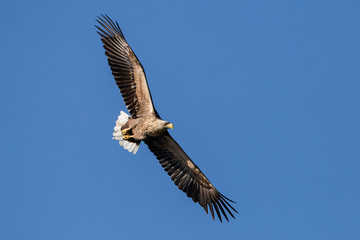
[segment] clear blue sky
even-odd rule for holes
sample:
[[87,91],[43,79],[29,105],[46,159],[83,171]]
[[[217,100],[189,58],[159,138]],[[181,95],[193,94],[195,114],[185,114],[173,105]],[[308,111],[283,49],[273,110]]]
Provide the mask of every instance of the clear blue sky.
[[[1,54],[0,89],[1,124],[0,197],[0,238],[5,240],[42,239],[228,239],[300,239],[360,239],[360,1],[220,1],[137,1],[117,1],[4,1],[0,3],[2,30],[0,41]],[[163,118],[173,123],[175,128],[170,132],[219,190],[226,196],[236,201],[237,219],[227,223],[214,222],[203,210],[178,190],[144,143],[135,156],[122,149],[111,137],[118,113],[125,108],[106,61],[103,48],[94,26],[96,17],[102,12],[119,22],[128,41],[144,66],[157,110]]]

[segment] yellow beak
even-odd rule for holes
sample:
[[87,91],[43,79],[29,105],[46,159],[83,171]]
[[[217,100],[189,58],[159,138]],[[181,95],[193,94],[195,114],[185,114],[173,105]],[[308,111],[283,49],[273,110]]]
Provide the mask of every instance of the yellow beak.
[[173,129],[174,127],[172,123],[168,123],[168,124],[164,126],[169,129],[169,128]]

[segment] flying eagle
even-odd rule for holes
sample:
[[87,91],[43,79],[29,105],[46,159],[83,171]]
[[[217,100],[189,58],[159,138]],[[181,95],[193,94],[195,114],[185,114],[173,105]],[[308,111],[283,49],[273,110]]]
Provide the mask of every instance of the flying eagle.
[[119,140],[119,144],[129,151],[135,154],[139,147],[141,141],[145,142],[150,150],[157,158],[162,166],[180,190],[186,193],[196,204],[197,201],[207,214],[209,208],[213,219],[215,219],[215,211],[220,221],[222,221],[222,215],[228,220],[227,213],[234,217],[232,211],[237,212],[229,203],[234,201],[227,198],[219,192],[173,138],[172,138],[166,129],[173,128],[173,124],[167,121],[161,119],[154,106],[143,67],[127,42],[117,22],[115,23],[106,15],[102,15],[97,21],[102,27],[97,27],[111,70],[124,101],[130,116],[121,111],[115,126],[113,135],[115,140]]

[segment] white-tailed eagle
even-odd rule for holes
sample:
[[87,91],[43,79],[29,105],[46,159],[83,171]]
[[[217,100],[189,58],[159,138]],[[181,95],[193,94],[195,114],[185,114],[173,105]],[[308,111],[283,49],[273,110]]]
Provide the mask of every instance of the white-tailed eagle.
[[213,220],[216,213],[220,221],[222,221],[222,214],[228,222],[227,212],[231,217],[235,218],[232,212],[237,212],[229,202],[235,203],[227,198],[218,191],[178,144],[170,135],[167,130],[174,127],[171,123],[161,119],[154,106],[143,67],[134,53],[126,41],[124,36],[117,22],[115,23],[107,16],[102,15],[97,21],[102,27],[95,26],[98,28],[105,51],[112,73],[119,88],[127,109],[131,116],[121,111],[115,126],[113,135],[115,140],[119,140],[119,144],[129,151],[135,154],[139,147],[141,141],[145,142],[150,150],[156,157],[164,169],[178,187],[181,190],[196,203],[197,202],[204,208],[207,214],[209,207]]

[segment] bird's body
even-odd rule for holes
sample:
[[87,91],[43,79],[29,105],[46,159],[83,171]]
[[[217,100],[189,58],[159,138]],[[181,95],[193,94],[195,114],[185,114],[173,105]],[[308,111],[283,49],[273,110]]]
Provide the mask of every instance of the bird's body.
[[142,141],[150,137],[155,137],[163,134],[168,128],[172,128],[170,123],[167,122],[160,119],[153,115],[148,115],[143,117],[134,119],[133,118],[129,118],[128,122],[124,125],[123,125],[121,129],[123,132],[127,132],[129,134],[125,134],[125,136],[132,136],[131,138],[135,141]]
[[234,218],[232,211],[237,212],[228,202],[233,202],[221,194],[216,189],[196,165],[170,135],[166,129],[173,128],[172,124],[161,119],[154,106],[147,82],[143,67],[126,41],[124,36],[118,24],[113,22],[108,16],[102,16],[98,21],[102,28],[96,27],[100,30],[99,34],[104,45],[106,55],[117,85],[118,85],[126,106],[131,116],[121,112],[116,123],[114,135],[114,139],[119,140],[119,144],[130,152],[136,153],[142,140],[145,143],[157,158],[162,166],[180,190],[184,191],[194,202],[198,202],[207,212],[209,208],[214,219],[214,209],[221,222],[223,215],[228,221],[227,212]]

